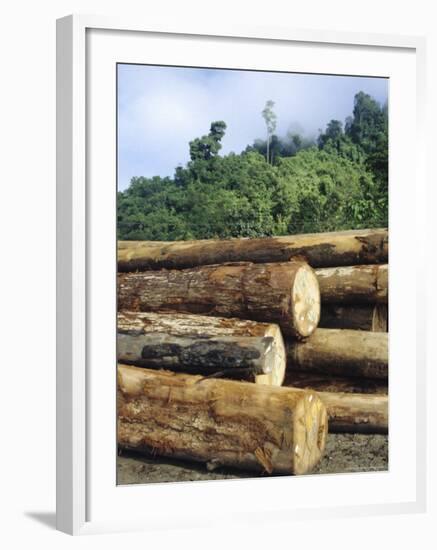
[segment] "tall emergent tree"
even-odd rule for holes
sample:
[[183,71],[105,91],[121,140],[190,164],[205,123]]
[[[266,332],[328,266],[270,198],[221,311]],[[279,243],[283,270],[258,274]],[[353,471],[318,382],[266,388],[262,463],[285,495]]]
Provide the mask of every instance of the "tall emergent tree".
[[232,153],[220,156],[221,144],[227,125],[222,121],[211,122],[209,134],[197,138],[190,142],[190,161],[176,169],[173,177],[134,177],[126,190],[118,193],[118,238],[132,240],[179,240],[238,237],[255,237],[387,226],[388,220],[388,109],[367,94],[360,92],[355,97],[353,114],[343,123],[332,119],[316,141],[291,132],[284,136],[275,135],[276,117],[273,111],[273,101],[267,103],[263,114],[268,130],[268,155],[266,140],[257,139],[240,154]]
[[266,159],[269,164],[270,162],[270,147],[271,137],[276,128],[277,121],[277,117],[273,110],[275,103],[271,100],[267,100],[265,107],[262,112],[262,115],[265,121],[267,129],[267,146]]

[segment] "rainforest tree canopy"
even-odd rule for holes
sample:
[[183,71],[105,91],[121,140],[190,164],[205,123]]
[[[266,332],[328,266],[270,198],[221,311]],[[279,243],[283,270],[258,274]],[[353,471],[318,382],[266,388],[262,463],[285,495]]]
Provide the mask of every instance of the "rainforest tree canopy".
[[177,167],[173,177],[134,177],[126,190],[118,193],[118,238],[129,240],[169,240],[265,236],[388,226],[388,118],[387,105],[381,105],[368,94],[360,92],[355,96],[353,114],[344,121],[331,120],[315,140],[296,133],[280,136],[274,134],[276,123],[273,102],[268,101],[262,114],[266,121],[267,139],[258,139],[239,154],[220,155],[221,143],[226,131],[226,121],[212,121],[208,134],[189,142],[190,161],[184,166]]

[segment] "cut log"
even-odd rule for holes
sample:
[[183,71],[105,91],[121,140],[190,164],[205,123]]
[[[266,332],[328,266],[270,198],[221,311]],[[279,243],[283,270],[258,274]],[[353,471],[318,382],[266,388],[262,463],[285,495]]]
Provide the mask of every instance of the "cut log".
[[254,264],[248,263],[215,265],[183,270],[165,270],[118,274],[118,310],[139,311],[181,312],[223,317],[233,317],[271,323],[277,323],[285,334],[293,338],[304,338],[312,334],[318,324],[320,315],[320,297],[317,279],[312,269],[305,262],[289,262],[274,264]]
[[307,261],[312,267],[324,267],[346,265],[385,263],[388,261],[388,229],[370,229],[336,232],[249,239],[181,241],[169,242],[143,241],[118,241],[118,271],[150,270],[163,268],[172,269],[179,269],[211,264],[245,261],[260,263],[283,262],[295,258]]
[[287,369],[298,370],[308,372],[320,372],[328,374],[366,378],[373,378],[386,380],[388,376],[388,334],[383,333],[336,329],[325,329],[319,328],[306,342],[287,342],[286,346],[287,352]]
[[362,330],[376,332],[388,332],[388,312],[387,305],[383,304],[365,305],[346,305],[322,304],[320,321],[318,326],[321,328],[339,328],[355,330]]
[[344,377],[308,372],[302,372],[288,369],[283,384],[286,386],[290,386],[303,389],[308,389],[321,392],[359,393],[366,394],[388,394],[388,386],[387,381],[375,379],[364,379],[353,377]]
[[328,415],[329,431],[332,433],[339,433],[346,432],[351,433],[388,434],[388,395],[371,395],[367,394],[319,392],[318,395],[327,408]]
[[150,368],[160,368],[180,372],[228,377],[251,381],[260,384],[281,386],[284,378],[286,362],[284,341],[278,325],[231,318],[221,318],[187,314],[172,314],[120,312],[118,318],[117,352],[119,362]]
[[365,303],[387,303],[388,299],[388,264],[382,265],[362,265],[317,269],[316,273],[319,283],[322,303],[333,303],[337,304],[342,303],[354,304]]
[[327,430],[327,419],[326,408],[315,393],[288,388],[257,385],[233,380],[206,379],[199,376],[118,365],[118,443],[121,448],[133,449],[151,454],[202,462],[212,469],[221,466],[225,466],[274,474],[304,474],[311,471],[321,458],[325,445]]

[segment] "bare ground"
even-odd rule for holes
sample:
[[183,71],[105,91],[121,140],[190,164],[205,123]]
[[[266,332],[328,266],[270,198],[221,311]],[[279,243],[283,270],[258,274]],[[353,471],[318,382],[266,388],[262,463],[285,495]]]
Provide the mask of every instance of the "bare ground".
[[[184,481],[192,481],[260,477],[253,473],[227,469],[219,469],[209,473],[203,464],[192,463],[163,458],[151,458],[132,452],[123,452],[117,459],[117,482],[122,485]],[[388,470],[388,435],[336,434],[329,434],[323,459],[313,472],[318,474],[381,471]]]

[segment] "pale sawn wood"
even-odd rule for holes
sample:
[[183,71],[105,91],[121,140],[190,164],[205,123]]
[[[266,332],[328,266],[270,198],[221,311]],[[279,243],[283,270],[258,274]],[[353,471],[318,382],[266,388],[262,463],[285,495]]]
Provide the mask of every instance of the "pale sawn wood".
[[135,449],[156,456],[164,456],[206,463],[209,469],[225,466],[272,474],[304,474],[310,472],[321,459],[325,445],[328,426],[326,408],[315,393],[289,388],[266,386],[231,380],[204,378],[199,376],[120,365],[118,369],[118,443],[121,448]]

